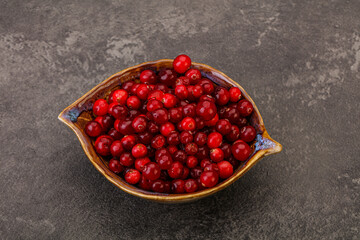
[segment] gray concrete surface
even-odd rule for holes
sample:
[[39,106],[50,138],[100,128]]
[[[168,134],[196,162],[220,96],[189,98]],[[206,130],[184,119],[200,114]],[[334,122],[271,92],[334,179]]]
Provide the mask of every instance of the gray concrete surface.
[[[0,174],[0,239],[360,239],[360,211],[359,207],[360,171],[359,150],[360,86],[360,2],[356,0],[312,1],[234,1],[38,1],[0,0],[0,141],[1,151]],[[194,61],[208,64],[222,71],[240,83],[256,101],[271,136],[284,145],[284,151],[280,154],[265,158],[242,178],[230,187],[215,195],[193,203],[180,205],[162,205],[135,198],[119,190],[109,182],[90,164],[74,134],[56,118],[60,111],[107,77],[122,69],[145,61],[174,57],[180,53],[189,54]]]

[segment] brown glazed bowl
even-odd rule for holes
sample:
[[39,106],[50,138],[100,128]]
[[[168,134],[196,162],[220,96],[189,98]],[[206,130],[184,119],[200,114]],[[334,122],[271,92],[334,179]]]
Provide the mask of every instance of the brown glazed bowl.
[[237,180],[259,161],[263,157],[272,154],[278,153],[282,150],[282,146],[270,137],[266,130],[260,113],[254,102],[241,86],[223,73],[207,65],[199,63],[192,63],[192,68],[200,70],[203,76],[211,80],[218,85],[229,87],[234,86],[240,88],[244,98],[252,103],[255,108],[250,120],[257,132],[256,140],[250,145],[253,152],[248,160],[241,163],[239,167],[234,170],[234,174],[214,187],[193,193],[175,194],[170,194],[150,192],[141,189],[127,183],[119,176],[109,170],[107,164],[109,163],[101,157],[97,155],[93,146],[94,141],[84,133],[84,125],[95,117],[91,114],[92,105],[97,99],[102,98],[106,99],[112,90],[119,88],[119,84],[131,80],[139,79],[141,71],[147,69],[158,70],[164,68],[172,68],[172,59],[163,59],[156,61],[143,63],[123,70],[115,74],[96,86],[61,112],[58,118],[75,132],[85,152],[89,159],[99,172],[105,176],[108,180],[122,190],[135,196],[159,202],[170,203],[176,203],[192,201],[198,199],[211,195],[228,186]]

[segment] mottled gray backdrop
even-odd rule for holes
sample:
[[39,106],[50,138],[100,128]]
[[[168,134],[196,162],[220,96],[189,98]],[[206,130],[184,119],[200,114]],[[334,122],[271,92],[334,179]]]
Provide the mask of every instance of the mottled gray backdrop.
[[[1,151],[0,174],[0,239],[360,239],[360,211],[359,207],[360,171],[359,146],[360,92],[360,0],[310,1],[294,0],[274,1],[270,0],[232,1],[40,1],[0,0],[0,145]],[[104,178],[89,162],[73,132],[56,119],[60,111],[107,77],[125,68],[145,61],[174,57],[185,52],[195,61],[207,64],[221,70],[242,85],[256,102],[271,136],[285,146],[282,153],[264,159],[232,186],[213,196],[193,203],[180,205],[162,205],[135,198],[119,190]]]

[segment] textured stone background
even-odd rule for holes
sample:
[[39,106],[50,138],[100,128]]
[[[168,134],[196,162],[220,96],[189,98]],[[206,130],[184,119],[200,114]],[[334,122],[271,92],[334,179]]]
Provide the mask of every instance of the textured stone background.
[[[359,205],[360,173],[359,150],[360,86],[360,4],[359,0],[315,1],[252,1],[93,1],[40,1],[0,0],[0,7],[0,141],[1,151],[0,174],[0,239],[360,239],[360,209]],[[180,53],[189,54],[194,61],[208,64],[223,71],[242,85],[257,103],[270,134],[285,147],[282,153],[264,159],[236,183],[216,195],[193,203],[180,205],[163,205],[145,201],[126,194],[112,185],[90,164],[74,134],[56,118],[60,111],[101,81],[119,70],[145,61],[174,57]]]

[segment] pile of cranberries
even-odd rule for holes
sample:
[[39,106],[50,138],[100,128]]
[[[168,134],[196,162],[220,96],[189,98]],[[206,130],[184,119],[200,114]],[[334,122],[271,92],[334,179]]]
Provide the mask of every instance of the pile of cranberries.
[[141,72],[139,81],[129,81],[122,84],[119,89],[112,91],[107,100],[99,98],[93,105],[92,111],[96,117],[94,121],[89,121],[85,127],[86,134],[95,139],[94,146],[98,154],[109,160],[108,166],[111,171],[124,177],[125,181],[145,190],[163,193],[189,193],[213,187],[222,180],[230,177],[241,161],[246,161],[252,153],[248,143],[254,141],[256,134],[255,128],[249,125],[248,118],[253,113],[253,107],[251,103],[242,97],[240,89],[233,87],[229,89],[215,85],[211,80],[202,77],[201,72],[196,69],[191,69],[191,59],[185,55],[178,55],[173,62],[173,69],[163,69],[158,72],[148,69]]

